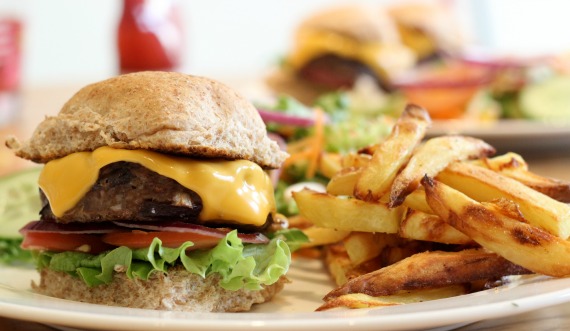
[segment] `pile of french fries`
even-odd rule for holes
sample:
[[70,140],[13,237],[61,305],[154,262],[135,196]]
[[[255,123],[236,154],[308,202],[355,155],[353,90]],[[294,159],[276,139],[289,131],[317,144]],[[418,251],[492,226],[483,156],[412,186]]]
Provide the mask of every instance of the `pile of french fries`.
[[324,297],[324,303],[317,311],[340,307],[357,308],[386,306],[444,298],[469,293],[496,286],[517,275],[536,274],[558,277],[570,276],[570,206],[570,183],[543,177],[529,171],[527,164],[520,155],[509,153],[494,157],[495,149],[482,140],[456,135],[438,137],[423,141],[431,121],[426,110],[409,104],[396,123],[390,136],[380,143],[342,157],[335,175],[329,181],[326,194],[306,189],[293,193],[302,218],[313,225],[305,230],[315,245],[324,245],[326,264],[338,287]]

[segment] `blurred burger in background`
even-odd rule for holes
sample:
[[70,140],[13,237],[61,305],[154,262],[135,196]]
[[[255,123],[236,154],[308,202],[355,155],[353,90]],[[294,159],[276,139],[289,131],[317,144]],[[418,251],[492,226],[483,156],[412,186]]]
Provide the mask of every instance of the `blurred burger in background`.
[[296,31],[293,48],[286,57],[281,68],[268,77],[267,82],[271,89],[279,93],[291,95],[306,104],[312,104],[316,98],[326,92],[353,88],[360,78],[365,77],[375,82],[378,87],[385,91],[392,90],[391,78],[414,66],[416,59],[414,52],[402,44],[395,23],[383,8],[347,5],[323,10],[307,18],[301,23]]

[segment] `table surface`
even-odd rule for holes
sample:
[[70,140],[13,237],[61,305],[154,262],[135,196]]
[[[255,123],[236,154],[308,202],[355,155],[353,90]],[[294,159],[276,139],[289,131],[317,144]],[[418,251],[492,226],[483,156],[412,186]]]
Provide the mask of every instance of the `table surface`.
[[[77,86],[72,85],[68,86],[46,87],[22,91],[22,107],[19,118],[14,124],[6,126],[0,126],[0,136],[2,141],[8,135],[13,134],[25,139],[32,131],[35,126],[47,115],[55,115],[67,99],[77,90]],[[477,322],[457,329],[462,331],[475,330],[561,330],[570,329],[570,302],[514,316]],[[529,164],[530,169],[538,174],[570,181],[570,148],[561,150],[544,152],[534,151],[520,152]],[[0,330],[47,331],[56,329],[52,327],[32,322],[21,321],[8,318],[0,317]],[[13,157],[11,152],[1,143],[0,148],[0,175],[31,165],[31,164]]]

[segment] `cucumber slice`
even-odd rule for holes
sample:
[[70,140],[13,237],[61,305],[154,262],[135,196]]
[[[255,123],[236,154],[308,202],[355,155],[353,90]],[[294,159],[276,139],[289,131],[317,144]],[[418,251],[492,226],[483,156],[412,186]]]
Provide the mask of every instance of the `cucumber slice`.
[[562,122],[570,123],[570,76],[555,76],[543,82],[529,85],[521,91],[520,100],[521,109],[525,117],[531,119]]
[[31,168],[0,178],[0,238],[9,239],[14,238],[20,238],[19,229],[30,221],[38,219],[38,214],[41,207],[41,203],[39,197],[38,184],[37,184],[41,168]]

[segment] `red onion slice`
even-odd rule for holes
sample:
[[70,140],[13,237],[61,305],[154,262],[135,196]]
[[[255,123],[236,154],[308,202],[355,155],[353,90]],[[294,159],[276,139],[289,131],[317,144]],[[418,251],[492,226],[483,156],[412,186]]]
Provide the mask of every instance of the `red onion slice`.
[[29,232],[56,233],[92,234],[101,234],[124,231],[124,228],[122,228],[117,225],[110,222],[92,223],[58,223],[46,221],[31,221],[23,227],[19,232],[23,235]]
[[[176,221],[149,222],[133,223],[116,221],[112,223],[124,228],[125,228],[149,231],[174,232],[187,233],[195,233],[218,238],[222,238],[233,229],[226,228],[212,228],[204,226]],[[246,234],[238,233],[238,237],[244,242],[249,243],[266,243],[270,240],[266,236],[260,233]]]
[[265,123],[269,123],[268,122],[280,124],[289,125],[300,127],[307,127],[314,126],[315,122],[314,118],[303,117],[284,113],[277,111],[273,111],[262,109],[258,109],[259,114]]

